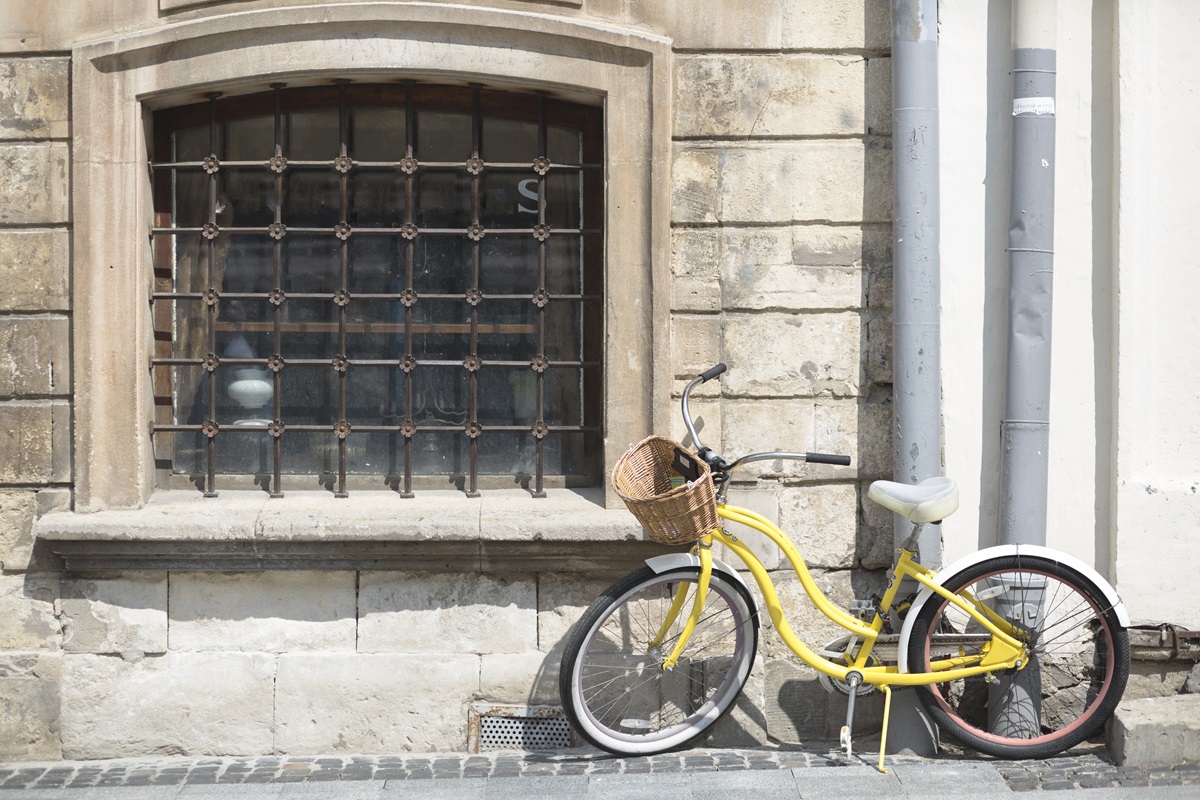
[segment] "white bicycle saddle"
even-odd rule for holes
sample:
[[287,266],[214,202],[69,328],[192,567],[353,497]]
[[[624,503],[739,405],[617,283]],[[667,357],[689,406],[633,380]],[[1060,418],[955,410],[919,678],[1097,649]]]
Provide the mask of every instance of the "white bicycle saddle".
[[872,483],[867,494],[870,499],[918,524],[938,522],[952,514],[959,506],[959,497],[956,482],[949,477],[931,477],[915,485],[881,480]]

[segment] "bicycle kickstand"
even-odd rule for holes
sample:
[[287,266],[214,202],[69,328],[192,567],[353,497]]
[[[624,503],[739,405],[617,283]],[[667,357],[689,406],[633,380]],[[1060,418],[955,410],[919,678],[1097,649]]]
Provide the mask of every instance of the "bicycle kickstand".
[[848,759],[852,756],[852,732],[857,691],[863,679],[857,672],[852,672],[846,677],[850,690],[849,695],[846,722],[841,729],[840,736],[840,743]]

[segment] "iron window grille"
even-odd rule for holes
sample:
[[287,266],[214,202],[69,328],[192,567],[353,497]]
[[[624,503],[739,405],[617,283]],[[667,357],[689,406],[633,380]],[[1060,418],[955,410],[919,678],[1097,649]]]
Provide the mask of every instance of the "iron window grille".
[[480,476],[501,475],[543,497],[548,474],[570,485],[599,482],[602,331],[602,131],[600,110],[533,93],[423,84],[353,84],[342,80],[331,86],[290,88],[278,83],[267,93],[230,97],[212,93],[204,103],[155,112],[153,161],[155,286],[152,296],[156,341],[153,359],[157,413],[152,425],[159,468],[169,475],[184,475],[215,497],[218,475],[250,475],[273,496],[281,496],[283,474],[315,475],[339,497],[347,496],[347,474],[380,476],[404,497],[413,497],[414,476],[435,475],[478,497]]

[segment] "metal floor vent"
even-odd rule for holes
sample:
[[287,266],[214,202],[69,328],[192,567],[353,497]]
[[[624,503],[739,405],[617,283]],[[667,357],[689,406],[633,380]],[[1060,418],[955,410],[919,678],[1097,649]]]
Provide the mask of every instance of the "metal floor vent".
[[542,751],[563,749],[575,746],[574,735],[561,707],[555,706],[523,706],[479,704],[470,707],[468,713],[468,752],[488,752],[508,750]]

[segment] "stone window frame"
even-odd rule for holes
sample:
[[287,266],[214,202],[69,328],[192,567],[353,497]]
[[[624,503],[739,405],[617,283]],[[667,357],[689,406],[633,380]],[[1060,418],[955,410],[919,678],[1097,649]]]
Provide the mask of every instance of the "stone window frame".
[[[155,495],[155,464],[148,423],[153,413],[153,380],[148,368],[154,332],[148,299],[153,287],[153,258],[148,233],[153,221],[147,145],[149,111],[197,100],[206,92],[234,86],[240,91],[282,79],[345,76],[391,81],[409,76],[484,81],[495,87],[545,88],[562,96],[604,103],[606,152],[604,474],[630,442],[669,425],[671,374],[669,361],[671,44],[668,39],[638,31],[531,12],[473,9],[470,14],[440,5],[361,5],[240,11],[181,22],[76,47],[72,54],[74,338],[75,372],[75,510],[84,511],[142,507]],[[604,491],[603,507],[620,507],[611,490]]]

